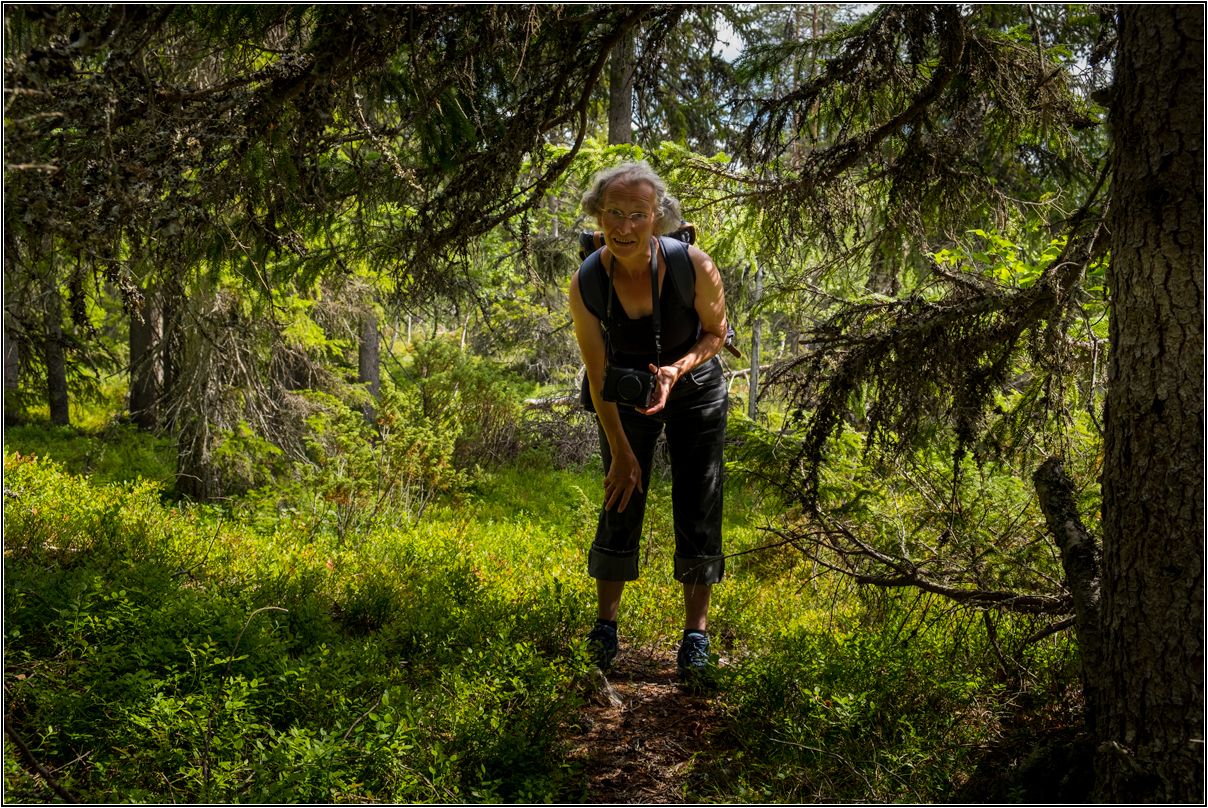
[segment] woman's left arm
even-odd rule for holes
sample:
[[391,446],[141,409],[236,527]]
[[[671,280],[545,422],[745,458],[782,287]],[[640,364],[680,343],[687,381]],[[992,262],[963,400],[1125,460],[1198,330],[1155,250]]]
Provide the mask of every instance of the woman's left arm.
[[648,369],[657,376],[656,388],[649,407],[638,411],[648,415],[656,413],[663,408],[675,383],[686,374],[718,354],[724,345],[727,332],[724,291],[719,271],[710,256],[695,246],[689,246],[689,254],[695,270],[695,308],[701,322],[701,334],[697,341],[687,353],[673,364],[657,367],[651,364]]

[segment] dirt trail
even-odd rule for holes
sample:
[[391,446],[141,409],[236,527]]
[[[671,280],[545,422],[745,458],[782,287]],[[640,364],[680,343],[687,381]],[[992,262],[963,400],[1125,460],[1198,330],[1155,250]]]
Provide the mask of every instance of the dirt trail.
[[660,647],[623,648],[607,677],[597,676],[590,702],[580,713],[579,732],[568,739],[572,746],[570,758],[583,764],[587,781],[586,803],[683,803],[693,755],[707,748],[722,725],[721,708],[713,696],[690,694],[677,685],[674,652]]

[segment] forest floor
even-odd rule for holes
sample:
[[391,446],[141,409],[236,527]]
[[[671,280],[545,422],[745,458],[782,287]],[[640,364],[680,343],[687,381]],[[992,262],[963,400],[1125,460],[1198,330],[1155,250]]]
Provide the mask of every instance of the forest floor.
[[724,724],[720,703],[712,695],[691,693],[678,685],[674,650],[652,646],[633,648],[623,647],[607,676],[597,673],[588,704],[582,709],[576,735],[567,739],[571,746],[570,759],[583,766],[586,784],[583,802],[601,804],[661,804],[685,802],[694,756],[710,748]]

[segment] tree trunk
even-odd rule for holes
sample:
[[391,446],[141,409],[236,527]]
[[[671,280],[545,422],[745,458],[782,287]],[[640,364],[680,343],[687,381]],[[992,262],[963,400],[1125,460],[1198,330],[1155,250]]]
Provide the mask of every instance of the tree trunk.
[[70,425],[69,402],[66,368],[66,356],[62,325],[62,304],[61,297],[57,284],[51,279],[45,284],[44,293],[45,358],[47,373],[47,389],[51,424]]
[[904,254],[901,238],[891,232],[877,241],[871,256],[869,277],[865,286],[870,292],[894,298],[900,290],[900,267],[903,262]]
[[1049,458],[1034,474],[1033,479],[1042,511],[1055,542],[1060,550],[1067,587],[1072,594],[1075,614],[1074,626],[1079,649],[1088,730],[1095,736],[1102,709],[1099,672],[1103,663],[1103,643],[1101,613],[1101,574],[1097,545],[1083,525],[1074,498],[1074,485],[1057,458]]
[[[372,310],[368,310],[361,316],[358,356],[358,382],[365,386],[374,399],[380,398],[380,336],[376,314]],[[366,404],[364,411],[366,418],[373,419],[375,408],[373,404]]]
[[1109,378],[1103,479],[1103,628],[1106,645],[1103,670],[1104,713],[1096,762],[1099,798],[1111,802],[1203,802],[1203,516],[1203,22],[1203,8],[1193,5],[1120,6],[1116,88],[1111,117],[1114,140],[1109,283],[1112,293]]
[[[757,405],[759,389],[759,369],[761,342],[761,321],[757,316],[752,322],[752,339],[749,388],[748,416],[753,420],[757,419],[758,409]],[[754,307],[759,304],[762,293],[762,268],[756,262],[755,267],[755,285],[753,299]]]
[[610,56],[609,75],[609,98],[608,141],[610,145],[632,143],[633,78],[634,74],[635,48],[633,31],[630,31],[618,42]]
[[162,365],[158,360],[162,329],[160,310],[154,290],[149,289],[145,292],[140,310],[130,315],[129,336],[129,374],[130,380],[129,409],[133,422],[141,429],[149,431],[158,426],[158,402],[162,380]]
[[9,318],[5,312],[3,334],[5,423],[16,423],[15,409],[11,404],[10,397],[17,392],[19,386],[20,370],[20,343],[15,334],[10,333]]
[[[178,281],[170,280],[159,288],[159,303],[161,307],[161,347],[160,354],[161,376],[161,395],[169,401],[176,401],[181,367],[181,356],[183,343],[184,293]],[[169,406],[161,417],[162,425],[175,432],[173,408]]]

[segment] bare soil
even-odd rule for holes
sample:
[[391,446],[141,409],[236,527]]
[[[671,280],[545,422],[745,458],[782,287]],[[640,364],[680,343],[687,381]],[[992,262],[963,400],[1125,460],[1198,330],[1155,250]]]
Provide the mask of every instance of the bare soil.
[[567,740],[571,747],[569,758],[582,764],[586,783],[585,803],[609,804],[635,803],[660,804],[687,802],[687,784],[695,755],[708,749],[723,725],[721,705],[712,695],[689,692],[677,684],[674,648],[664,648],[662,642],[658,647],[622,648],[608,675],[596,674],[588,704],[583,709],[577,726]]

